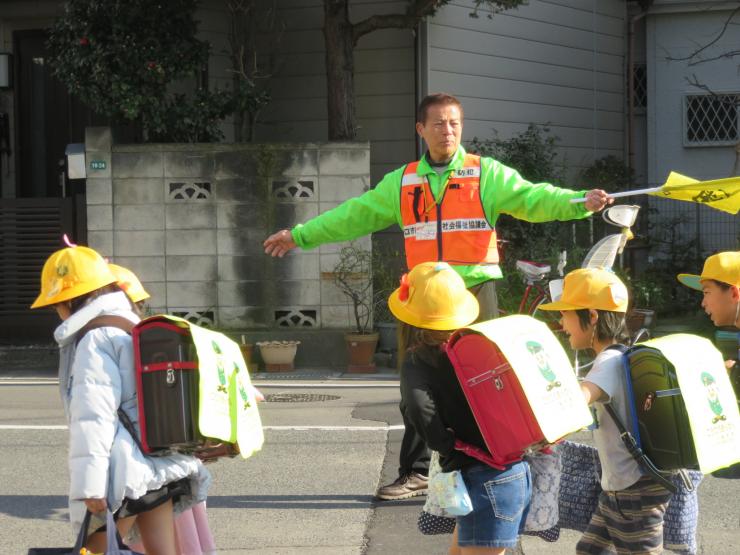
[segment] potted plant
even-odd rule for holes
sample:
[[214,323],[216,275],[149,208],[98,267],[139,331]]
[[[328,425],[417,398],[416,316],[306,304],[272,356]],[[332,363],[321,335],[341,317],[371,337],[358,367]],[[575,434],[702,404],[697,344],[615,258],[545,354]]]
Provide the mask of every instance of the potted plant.
[[377,332],[369,331],[372,313],[372,281],[371,277],[372,263],[372,252],[352,246],[348,246],[341,249],[339,260],[333,270],[333,280],[336,287],[349,298],[352,303],[355,328],[345,335],[349,358],[348,372],[365,373],[375,371],[375,365],[373,360],[379,336]]
[[294,370],[294,361],[300,341],[292,340],[286,341],[264,341],[256,343],[259,348],[261,357],[265,365],[266,372],[284,372]]
[[665,290],[661,284],[649,276],[644,276],[639,278],[635,278],[630,281],[632,301],[632,305],[626,316],[626,324],[630,335],[634,335],[638,331],[643,328],[651,328],[655,322],[655,309],[646,307],[654,307],[659,306],[665,302],[666,298]]

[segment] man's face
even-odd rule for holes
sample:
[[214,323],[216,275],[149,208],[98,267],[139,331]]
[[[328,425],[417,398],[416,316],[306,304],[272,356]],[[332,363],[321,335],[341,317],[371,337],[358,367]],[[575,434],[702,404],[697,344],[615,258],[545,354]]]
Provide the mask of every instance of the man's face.
[[725,290],[712,280],[704,280],[701,282],[703,294],[703,299],[701,305],[709,316],[715,326],[728,326],[737,325],[735,321],[736,317],[738,303],[740,303],[740,293],[737,287],[731,287]]
[[450,159],[455,153],[460,144],[463,125],[462,116],[459,108],[455,105],[447,105],[435,104],[428,107],[425,123],[417,122],[416,127],[417,132],[427,144],[432,161],[439,162]]

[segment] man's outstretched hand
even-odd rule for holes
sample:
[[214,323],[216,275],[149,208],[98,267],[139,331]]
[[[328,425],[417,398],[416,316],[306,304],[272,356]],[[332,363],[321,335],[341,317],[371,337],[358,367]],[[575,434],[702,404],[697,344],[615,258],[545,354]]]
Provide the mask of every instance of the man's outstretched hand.
[[608,194],[603,190],[599,189],[595,189],[587,192],[585,196],[585,206],[588,211],[593,212],[598,212],[608,205],[613,204],[614,199],[608,198]]
[[274,257],[282,257],[291,250],[297,247],[297,246],[293,239],[290,230],[284,229],[268,237],[263,244],[265,251],[265,253]]

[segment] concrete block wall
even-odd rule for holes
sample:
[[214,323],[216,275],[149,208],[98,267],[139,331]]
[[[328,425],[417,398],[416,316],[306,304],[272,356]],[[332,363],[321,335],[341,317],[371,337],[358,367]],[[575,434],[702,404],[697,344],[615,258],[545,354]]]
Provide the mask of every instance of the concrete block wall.
[[[86,138],[88,233],[89,245],[139,275],[146,289],[151,293],[150,311],[179,314],[197,323],[228,330],[307,330],[319,328],[347,329],[352,326],[350,303],[332,284],[332,272],[343,244],[328,245],[309,251],[296,250],[279,260],[264,255],[262,242],[272,232],[301,223],[367,190],[370,185],[370,152],[368,143],[248,144],[176,144],[114,145],[109,128],[88,128]],[[357,247],[371,249],[370,236],[354,241]],[[105,169],[91,169],[91,161],[105,162]]]

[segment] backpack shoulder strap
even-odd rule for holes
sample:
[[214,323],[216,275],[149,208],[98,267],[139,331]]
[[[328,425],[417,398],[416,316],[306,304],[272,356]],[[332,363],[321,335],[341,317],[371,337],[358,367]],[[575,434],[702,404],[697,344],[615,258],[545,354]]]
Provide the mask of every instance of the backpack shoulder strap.
[[[120,329],[130,335],[135,324],[128,319],[121,316],[113,315],[103,315],[92,319],[84,326],[77,333],[75,344],[77,345],[87,333],[95,329],[106,327],[112,327]],[[117,410],[117,414],[123,426],[129,433],[139,449],[143,454],[145,452],[134,426],[132,422],[126,413],[119,407]]]
[[87,333],[95,329],[105,327],[112,327],[120,329],[130,335],[135,324],[126,318],[115,315],[102,315],[92,319],[84,326],[79,331],[76,337],[75,344],[78,344]]
[[[632,433],[628,431],[613,407],[610,402],[603,403],[603,407],[613,420],[620,434],[620,437],[626,449],[637,463],[644,470],[655,480],[673,494],[677,491],[676,486],[666,477],[671,473],[665,473],[659,470],[652,462],[643,451]],[[624,355],[630,350],[627,346],[619,344],[615,344],[607,347],[607,350],[616,350]],[[627,402],[635,404],[631,394]],[[626,387],[631,388],[631,384],[629,380]]]

